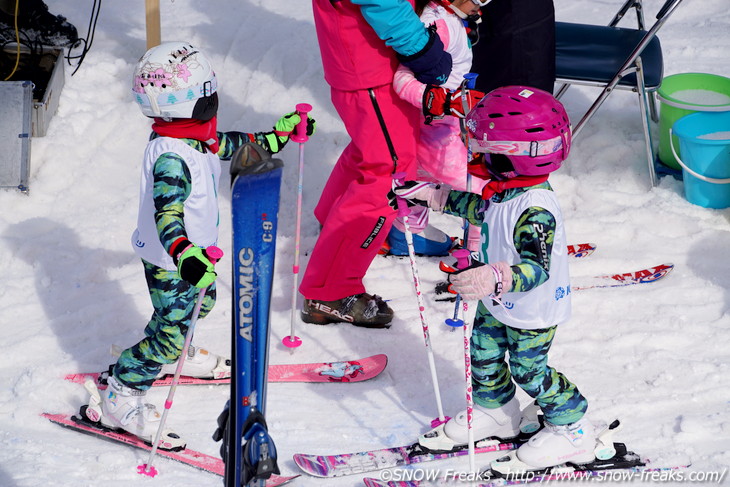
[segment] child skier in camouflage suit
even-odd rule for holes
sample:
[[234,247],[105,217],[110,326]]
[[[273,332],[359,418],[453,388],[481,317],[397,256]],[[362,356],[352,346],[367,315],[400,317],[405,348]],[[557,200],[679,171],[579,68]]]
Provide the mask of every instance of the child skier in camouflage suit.
[[[550,172],[557,170],[569,153],[571,137],[568,117],[563,106],[548,93],[534,88],[512,86],[494,90],[485,96],[466,117],[474,153],[482,153],[489,180],[480,195],[450,190],[449,186],[412,181],[393,189],[395,194],[413,204],[425,204],[432,209],[469,219],[472,224],[482,225],[482,246],[478,261],[450,276],[451,287],[467,301],[479,300],[471,341],[472,379],[475,405],[472,425],[476,440],[487,437],[512,438],[519,434],[521,414],[515,383],[536,400],[544,415],[547,425],[517,451],[517,458],[529,468],[544,468],[569,461],[583,463],[595,460],[596,430],[586,418],[587,401],[567,378],[547,364],[547,357],[557,326],[570,318],[571,308],[566,238],[559,204],[547,179]],[[462,412],[445,424],[439,433],[421,436],[421,444],[432,449],[448,449],[468,441],[466,412]]]
[[[154,311],[144,331],[145,338],[123,352],[111,370],[108,389],[92,395],[85,416],[106,426],[123,429],[147,441],[153,441],[161,417],[153,405],[144,402],[145,393],[158,376],[175,372],[199,290],[207,287],[199,318],[205,317],[214,306],[216,293],[216,272],[204,249],[217,243],[219,218],[217,200],[221,159],[229,160],[238,147],[248,142],[255,142],[274,154],[283,148],[300,118],[296,113],[287,114],[277,122],[273,131],[250,134],[238,132],[216,132],[216,116],[218,107],[217,80],[208,58],[199,50],[187,43],[169,41],[151,49],[137,63],[133,81],[133,95],[144,115],[154,118],[151,136],[143,159],[138,223],[131,240],[135,251],[141,259]],[[230,376],[230,366],[227,360],[192,345],[181,372],[185,375],[210,378]],[[167,429],[162,437],[170,447],[185,446],[184,441]],[[310,119],[308,133],[314,130],[314,121]]]

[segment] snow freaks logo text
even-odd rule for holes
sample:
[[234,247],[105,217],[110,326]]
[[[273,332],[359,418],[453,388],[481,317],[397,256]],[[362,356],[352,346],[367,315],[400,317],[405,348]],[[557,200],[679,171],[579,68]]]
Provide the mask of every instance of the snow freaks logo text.
[[[502,474],[497,483],[501,482],[519,484],[559,484],[573,481],[614,484],[619,483],[645,482],[650,483],[666,483],[670,482],[695,484],[722,484],[727,476],[728,468],[721,471],[684,471],[685,465],[676,467],[638,468],[634,470],[624,469],[612,469],[603,471],[593,470],[568,470],[544,473],[529,471],[515,471]],[[460,484],[470,485],[476,482],[494,482],[495,479],[491,477],[489,469],[478,472],[466,472],[449,469],[444,470],[406,469],[393,469],[380,471],[380,480],[387,482],[429,482],[442,481],[452,483],[456,486]]]
[[254,303],[254,276],[253,265],[255,257],[254,251],[250,248],[242,248],[238,254],[238,270],[237,274],[238,280],[238,321],[239,335],[246,340],[252,342],[253,315]]

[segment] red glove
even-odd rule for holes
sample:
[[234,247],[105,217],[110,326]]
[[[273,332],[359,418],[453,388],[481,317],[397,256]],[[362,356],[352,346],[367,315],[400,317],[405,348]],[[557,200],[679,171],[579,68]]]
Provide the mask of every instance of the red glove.
[[451,93],[441,86],[427,85],[423,98],[423,111],[427,121],[433,120],[435,118],[442,118],[446,115],[450,115],[462,118],[484,97],[485,93],[475,90],[464,89],[462,98],[462,89],[459,88]]

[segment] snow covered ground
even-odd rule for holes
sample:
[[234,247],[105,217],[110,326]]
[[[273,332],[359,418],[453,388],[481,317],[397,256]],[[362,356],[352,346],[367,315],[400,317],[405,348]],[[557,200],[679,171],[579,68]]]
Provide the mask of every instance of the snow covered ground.
[[[138,340],[151,310],[141,268],[130,247],[129,236],[135,225],[139,168],[150,125],[132,102],[129,91],[132,67],[145,49],[144,1],[104,2],[92,49],[75,77],[68,68],[59,108],[46,137],[33,139],[30,194],[0,190],[0,346],[0,485],[4,487],[58,486],[62,487],[153,485],[187,487],[222,484],[213,476],[161,458],[157,463],[161,474],[153,480],[136,474],[136,465],[147,460],[146,453],[64,430],[38,416],[43,411],[73,413],[87,398],[83,388],[60,379],[66,373],[104,369],[111,361],[110,344],[129,345]],[[570,242],[595,242],[600,249],[591,258],[572,264],[574,276],[621,272],[667,262],[677,264],[671,276],[654,285],[574,293],[574,318],[560,328],[551,355],[552,364],[566,373],[589,399],[591,418],[621,418],[625,428],[618,439],[661,464],[691,460],[694,473],[722,472],[730,463],[730,260],[730,210],[706,210],[685,201],[682,183],[665,177],[656,188],[649,189],[635,94],[617,91],[581,133],[567,165],[550,178],[562,202]],[[437,413],[407,259],[376,258],[367,277],[368,290],[388,298],[397,315],[390,330],[363,330],[346,325],[319,327],[296,323],[303,345],[292,353],[279,343],[289,333],[298,151],[293,143],[280,154],[286,163],[279,222],[277,270],[272,307],[272,364],[340,360],[387,352],[391,360],[384,374],[372,381],[354,384],[271,384],[266,414],[279,451],[282,474],[298,472],[291,458],[294,452],[337,453],[405,444],[424,431]],[[162,1],[163,40],[188,40],[211,55],[221,83],[220,129],[264,131],[299,102],[312,103],[319,131],[305,146],[303,253],[314,245],[318,227],[311,213],[331,168],[349,139],[331,104],[322,74],[309,1],[263,0]],[[730,76],[730,17],[726,0],[687,1],[660,31],[666,60],[665,74],[703,72]],[[169,421],[195,449],[217,455],[218,446],[210,437],[229,390],[223,386],[179,387]],[[451,415],[464,407],[461,334],[442,325],[453,305],[427,300],[427,311],[445,411]],[[222,354],[229,350],[230,273],[221,271],[219,304],[212,314],[198,324],[196,342]],[[559,20],[607,23],[621,4],[620,0],[555,0]],[[84,35],[93,2],[47,1],[52,12],[66,15]],[[230,257],[230,202],[226,175],[220,200],[222,214],[221,245]],[[596,91],[571,88],[564,100],[572,116],[583,112]],[[294,485],[360,486],[359,475],[326,481],[303,476]],[[424,289],[440,280],[435,258],[418,260]],[[444,216],[436,219],[441,227],[458,234],[458,221]],[[467,469],[466,459],[426,467]],[[645,0],[649,22],[663,1]],[[152,399],[161,406],[167,390],[152,390]],[[483,455],[484,464],[498,455]]]

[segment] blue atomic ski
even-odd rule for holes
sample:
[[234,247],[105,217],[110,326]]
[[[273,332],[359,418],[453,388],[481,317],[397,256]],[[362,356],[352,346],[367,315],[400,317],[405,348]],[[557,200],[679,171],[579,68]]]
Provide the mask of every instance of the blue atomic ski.
[[[271,475],[279,474],[274,443],[269,435],[264,417],[265,409],[268,363],[269,314],[274,268],[278,208],[283,163],[255,144],[247,143],[234,154],[231,163],[231,195],[233,250],[233,283],[231,397],[228,409],[227,434],[216,433],[217,438],[223,438],[222,454],[226,460],[225,487],[262,486]],[[218,423],[225,423],[225,411]]]

